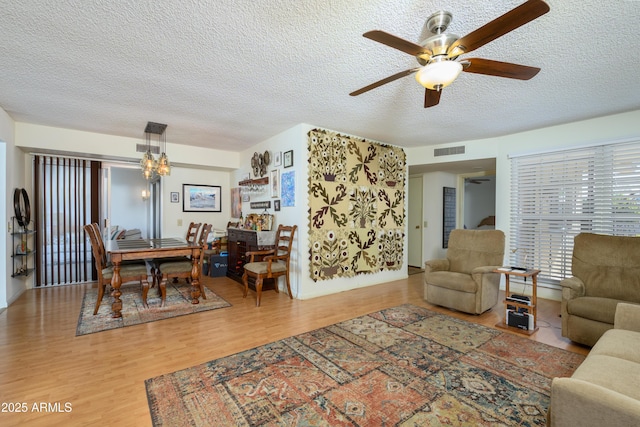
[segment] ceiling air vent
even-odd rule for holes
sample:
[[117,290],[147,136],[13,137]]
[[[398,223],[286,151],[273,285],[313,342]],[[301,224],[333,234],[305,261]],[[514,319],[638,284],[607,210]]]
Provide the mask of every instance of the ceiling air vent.
[[142,153],[146,153],[147,149],[149,149],[150,150],[152,154],[159,154],[160,152],[160,147],[158,146],[143,144],[136,144],[136,151]]
[[434,155],[435,157],[459,154],[464,154],[465,152],[465,146],[455,146],[457,147],[439,148],[434,149]]

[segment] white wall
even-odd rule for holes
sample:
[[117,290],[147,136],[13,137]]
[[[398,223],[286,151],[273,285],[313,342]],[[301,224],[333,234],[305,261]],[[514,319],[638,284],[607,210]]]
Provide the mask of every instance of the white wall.
[[[251,213],[262,213],[265,209],[250,209],[250,202],[267,201],[271,201],[271,208],[267,211],[274,215],[274,230],[279,224],[288,225],[299,225],[292,249],[291,268],[294,273],[290,275],[291,287],[294,298],[304,299],[306,292],[304,281],[304,260],[309,256],[302,252],[306,246],[307,237],[306,224],[306,214],[302,214],[307,203],[306,186],[306,138],[303,145],[302,141],[310,127],[302,123],[256,145],[250,149],[241,153],[240,168],[232,174],[232,187],[238,187],[238,183],[251,172],[251,178],[255,178],[251,171],[251,158],[255,152],[262,153],[268,150],[273,158],[276,152],[284,153],[286,151],[293,150],[293,166],[287,169],[283,165],[276,167],[272,163],[267,168],[267,177],[274,168],[279,170],[280,175],[284,172],[295,171],[296,189],[295,193],[296,207],[282,207],[280,212],[274,212],[273,201],[277,199],[271,197],[269,188],[263,195],[252,195],[250,201],[242,204],[243,215]],[[283,288],[282,280],[280,280],[280,288]]]
[[13,268],[13,259],[11,258],[13,242],[8,225],[14,215],[13,208],[13,192],[15,188],[25,188],[32,200],[33,196],[30,181],[26,166],[29,158],[15,145],[15,123],[4,110],[0,107],[0,175],[0,207],[0,231],[5,237],[5,244],[0,246],[0,258],[5,262],[0,264],[0,308],[6,307],[16,299],[27,289],[28,284],[33,282],[33,276],[12,278]]
[[[16,146],[20,147],[26,152],[39,152],[43,153],[58,152],[97,159],[130,161],[135,164],[139,163],[143,153],[136,152],[136,145],[145,142],[143,131],[145,124],[141,124],[141,134],[139,139],[45,126],[19,122],[15,122],[15,129]],[[235,152],[197,147],[187,147],[173,144],[168,140],[166,152],[173,166],[187,165],[191,167],[229,171],[235,170],[239,165],[239,153]]]
[[[213,229],[225,230],[227,223],[230,219],[231,203],[230,188],[232,184],[230,172],[223,171],[199,169],[186,167],[172,167],[171,175],[162,178],[162,204],[163,208],[162,237],[185,236],[190,221],[212,224]],[[202,185],[212,185],[221,187],[221,212],[183,212],[183,184]],[[179,192],[179,203],[171,203],[170,192]]]
[[[8,259],[7,252],[7,248],[12,244],[12,239],[7,229],[7,196],[7,143],[0,139],[0,170],[4,171],[0,176],[0,197],[2,209],[0,209],[0,233],[5,236],[5,240],[4,244],[0,244],[0,259],[6,260],[0,264],[0,276],[8,279],[0,282],[0,313],[7,305],[8,288],[7,284],[10,273],[8,273],[12,267],[13,261]],[[0,125],[0,134],[2,134],[2,125]],[[4,114],[3,109],[0,114]]]

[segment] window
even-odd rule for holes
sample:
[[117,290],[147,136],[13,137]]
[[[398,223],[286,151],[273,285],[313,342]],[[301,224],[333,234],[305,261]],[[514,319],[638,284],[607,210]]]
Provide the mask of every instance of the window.
[[546,282],[557,283],[563,278],[571,276],[571,261],[574,237],[581,232],[630,236],[640,235],[640,140],[629,142],[587,147],[564,151],[512,157],[510,253],[510,263],[517,265],[541,269],[540,278]]

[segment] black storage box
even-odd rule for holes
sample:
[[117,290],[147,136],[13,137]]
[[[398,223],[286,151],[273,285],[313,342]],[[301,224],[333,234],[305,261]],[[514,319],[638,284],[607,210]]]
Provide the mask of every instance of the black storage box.
[[209,277],[217,277],[226,276],[228,263],[228,255],[212,255],[209,260]]
[[507,324],[514,327],[525,330],[534,330],[533,316],[526,313],[522,313],[511,310],[506,310]]

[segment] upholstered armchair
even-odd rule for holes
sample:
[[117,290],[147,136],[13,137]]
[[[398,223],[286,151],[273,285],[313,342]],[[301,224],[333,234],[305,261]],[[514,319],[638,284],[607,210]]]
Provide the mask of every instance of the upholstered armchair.
[[603,333],[613,327],[617,303],[621,302],[640,303],[640,238],[634,237],[602,235],[589,233],[582,233],[574,238],[574,246],[572,260],[572,277],[560,281],[562,288],[561,314],[562,322],[562,335],[578,343],[593,346]]
[[454,229],[450,234],[448,247],[445,259],[430,260],[425,262],[424,285],[424,297],[427,302],[472,314],[480,314],[492,308],[498,301],[500,274],[492,271],[503,264],[505,239],[503,231],[497,230],[476,230]]

